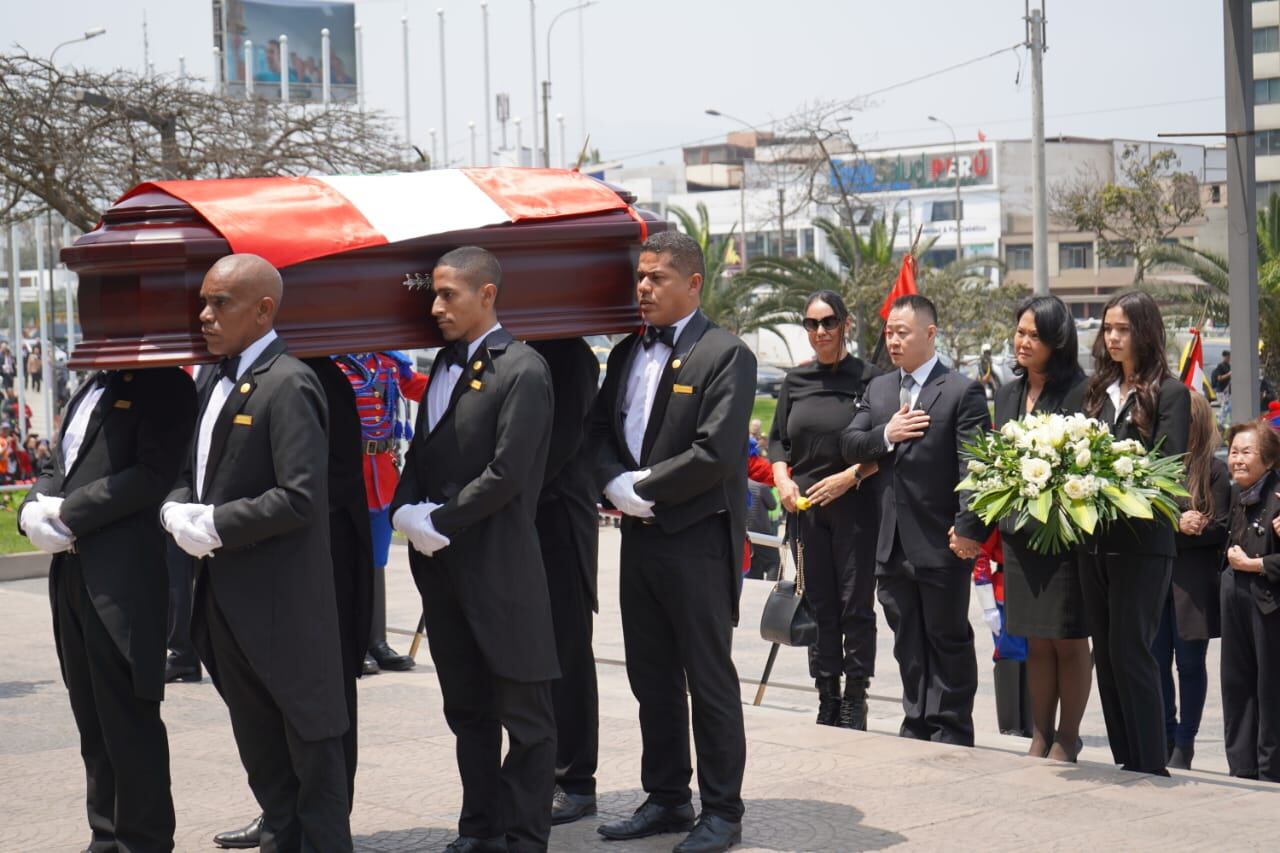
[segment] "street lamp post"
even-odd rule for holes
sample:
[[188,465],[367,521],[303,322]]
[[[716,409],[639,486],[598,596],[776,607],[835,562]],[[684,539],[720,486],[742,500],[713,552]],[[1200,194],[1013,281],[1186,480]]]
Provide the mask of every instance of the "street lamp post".
[[490,106],[490,70],[489,49],[488,2],[481,2],[482,18],[484,78],[484,107],[483,112],[485,123],[485,148],[486,152],[485,165],[492,166],[493,147]]
[[[740,180],[740,250],[739,254],[741,266],[745,269],[747,262],[747,253],[746,230],[747,229],[745,199],[746,171],[745,161],[742,165]],[[735,117],[725,114],[715,109],[706,109],[705,113],[711,116],[725,118],[743,125],[748,130],[754,132],[755,128],[744,121]]]
[[931,115],[927,117],[930,121],[944,125],[952,135],[953,143],[953,167],[955,171],[955,177],[954,181],[956,198],[955,202],[956,208],[955,214],[956,226],[956,259],[958,263],[962,258],[962,211],[960,175],[960,165],[958,157],[958,145],[955,131],[949,123],[935,116]]
[[401,17],[402,31],[403,71],[404,107],[405,142],[411,156],[412,154],[413,139],[411,128],[410,66],[409,26],[407,16]]
[[573,12],[580,11],[595,4],[598,0],[585,0],[587,1],[563,10],[554,16],[547,30],[546,61],[546,76],[542,84],[543,138],[544,164],[549,166],[551,161],[550,152],[549,129],[550,117],[549,112],[551,84],[551,38],[556,23],[565,15]]
[[568,168],[565,134],[565,117],[563,113],[558,113],[556,117],[559,126],[560,158],[562,167]]
[[438,162],[437,135],[435,127],[429,129],[429,133],[431,156],[431,161],[430,168],[435,169],[439,168]]
[[245,39],[243,43],[244,79],[246,100],[252,101],[253,95],[253,43],[251,39]]
[[[538,87],[536,53],[536,0],[530,0],[530,27],[531,49],[531,83],[532,95],[531,106],[535,141],[536,134],[538,111]],[[531,165],[537,165],[536,160]],[[536,148],[536,140],[533,148]]]
[[447,115],[446,59],[445,48],[445,18],[443,9],[438,9],[440,66],[441,94],[441,129],[442,149],[444,164],[447,168],[450,159],[449,150],[449,139]]
[[511,120],[515,127],[516,139],[516,166],[523,166],[522,157],[522,131],[521,118],[517,116]]
[[96,27],[85,31],[82,36],[65,41],[57,45],[51,52],[49,61],[51,65],[55,64],[55,58],[58,51],[63,47],[73,44],[87,41],[105,34],[107,31],[105,27]]
[[327,109],[330,104],[331,95],[330,30],[322,27],[321,34],[321,48],[322,104]]
[[477,166],[476,147],[476,124],[473,120],[468,122],[468,126],[470,141],[470,165],[473,167]]
[[290,92],[289,87],[289,59],[288,35],[282,33],[279,37],[280,87],[280,91],[281,103],[287,106],[289,103]]

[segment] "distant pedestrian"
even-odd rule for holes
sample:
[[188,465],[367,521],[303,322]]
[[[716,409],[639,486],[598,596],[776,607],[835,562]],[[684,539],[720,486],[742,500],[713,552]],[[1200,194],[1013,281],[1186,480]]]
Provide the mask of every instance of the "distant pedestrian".
[[29,383],[28,386],[37,392],[41,392],[42,372],[42,354],[38,344],[32,350],[27,360],[27,371]]
[[16,358],[7,342],[0,342],[0,388],[7,390],[14,386],[17,370]]

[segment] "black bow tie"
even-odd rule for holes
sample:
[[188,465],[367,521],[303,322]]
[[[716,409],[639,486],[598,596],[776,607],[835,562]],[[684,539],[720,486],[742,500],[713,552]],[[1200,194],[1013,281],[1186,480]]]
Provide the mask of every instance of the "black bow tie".
[[218,374],[220,379],[227,379],[233,382],[237,379],[236,370],[238,366],[239,357],[231,358],[222,358],[218,365]]
[[440,353],[440,357],[444,359],[444,363],[446,368],[454,366],[464,367],[467,359],[467,346],[465,342],[461,341],[457,341],[444,348]]
[[644,347],[647,349],[651,348],[655,342],[660,342],[671,348],[674,348],[676,334],[676,330],[675,326],[658,326],[648,325],[645,329],[642,341]]

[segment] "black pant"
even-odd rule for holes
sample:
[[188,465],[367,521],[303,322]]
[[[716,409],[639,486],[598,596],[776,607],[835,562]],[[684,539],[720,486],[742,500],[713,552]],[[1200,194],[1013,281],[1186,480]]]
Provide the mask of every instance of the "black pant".
[[368,564],[355,552],[361,545],[361,540],[354,529],[350,516],[343,511],[332,511],[329,516],[331,553],[334,573],[334,584],[337,606],[339,634],[341,643],[344,696],[348,711],[349,729],[341,736],[346,769],[349,806],[354,803],[354,787],[358,756],[357,680],[361,676],[366,647],[368,612],[361,613],[359,608],[368,604],[368,595],[361,595],[359,574]]
[[733,598],[730,567],[739,565],[741,551],[730,554],[725,516],[713,516],[674,534],[666,534],[656,525],[644,525],[631,520],[624,522],[621,555],[620,600],[628,678],[638,703],[643,749],[640,780],[650,802],[669,807],[690,803],[692,771],[689,746],[690,697],[692,701],[692,728],[698,760],[698,781],[703,811],[737,823],[744,813],[741,791],[746,751],[740,687],[731,655]]
[[342,738],[337,736],[314,741],[304,740],[286,718],[240,648],[210,590],[206,584],[203,603],[214,660],[206,662],[227,705],[239,754],[252,790],[263,812],[263,824],[260,848],[265,853],[300,851],[349,851],[353,849],[348,816],[348,789]]
[[1159,666],[1152,651],[1171,584],[1172,559],[1161,555],[1117,554],[1082,555],[1080,577],[1085,613],[1093,643],[1098,692],[1114,761],[1126,770],[1167,775],[1164,706]]
[[561,677],[552,682],[552,695],[557,732],[556,781],[565,792],[581,795],[594,795],[596,790],[595,775],[598,763],[598,686],[592,645],[593,623],[593,600],[577,550],[574,546],[568,510],[561,501],[550,501],[539,506],[537,516],[538,533],[551,603],[554,631]]
[[967,616],[971,579],[964,567],[924,568],[910,564],[897,537],[889,561],[877,565],[878,596],[894,636],[894,656],[898,663],[903,687],[904,716],[900,736],[965,746],[974,745],[972,710],[978,682],[974,636]]
[[[443,695],[445,720],[456,737],[457,760],[463,787],[463,800],[458,834],[476,838],[505,837],[511,851],[541,851],[547,848],[551,823],[551,804],[555,782],[556,728],[550,681],[519,682],[494,675],[478,645],[446,569],[429,568],[419,578],[430,586],[422,595],[427,638]],[[505,760],[501,753],[503,729],[507,732],[509,747]]]
[[[57,622],[59,649],[62,670],[80,737],[80,750],[86,769],[88,818],[92,834],[91,851],[172,851],[175,819],[171,794],[167,737],[158,702],[135,696],[130,665],[102,623],[85,586],[79,557],[69,553],[57,559],[51,578],[51,595]],[[157,645],[153,653],[163,656],[163,649]]]
[[867,502],[857,500],[860,496],[851,490],[827,506],[817,506],[796,515],[800,542],[804,544],[805,595],[815,609],[819,628],[817,643],[809,648],[810,675],[814,678],[845,675],[850,679],[869,679],[874,676],[876,647],[875,584],[875,531],[856,524],[852,513],[863,509]]
[[1280,625],[1280,611],[1264,614],[1259,609],[1252,591],[1254,576],[1227,569],[1221,575],[1221,676],[1226,752],[1231,775],[1280,782]]
[[191,640],[191,625],[193,601],[193,581],[195,564],[194,559],[181,550],[170,536],[166,536],[166,562],[168,573],[169,593],[168,647],[175,665],[199,667],[200,662]]

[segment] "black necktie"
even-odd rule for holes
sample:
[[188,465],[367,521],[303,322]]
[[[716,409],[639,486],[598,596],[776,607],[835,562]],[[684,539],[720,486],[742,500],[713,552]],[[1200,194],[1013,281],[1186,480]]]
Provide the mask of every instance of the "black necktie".
[[467,345],[462,341],[456,341],[443,349],[440,354],[444,361],[446,368],[453,366],[464,367],[466,363],[467,355]]
[[237,379],[236,368],[238,367],[239,357],[230,358],[225,356],[218,364],[218,374],[220,379],[224,378],[233,382]]
[[643,339],[643,345],[646,349],[650,349],[655,342],[660,342],[671,348],[674,348],[676,332],[675,326],[658,326],[648,325],[645,329]]

